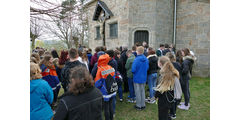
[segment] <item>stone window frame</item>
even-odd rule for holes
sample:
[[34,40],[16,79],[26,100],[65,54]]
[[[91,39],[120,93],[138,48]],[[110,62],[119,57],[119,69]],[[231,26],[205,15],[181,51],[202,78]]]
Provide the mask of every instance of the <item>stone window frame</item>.
[[[118,21],[115,21],[108,23],[109,28],[108,26],[109,30],[109,36],[108,34],[109,39],[114,39],[118,38],[118,34],[119,30],[118,31],[119,26],[118,25]],[[117,32],[116,30],[116,36],[111,36],[111,31],[110,33],[111,29],[111,25],[114,25],[112,24],[117,24],[117,30],[116,28]]]
[[149,37],[148,41],[149,39],[148,44],[149,46],[153,44],[154,43],[153,38],[154,36],[151,34],[153,33],[152,29],[149,28],[151,27],[145,26],[141,26],[137,27],[132,30],[130,31],[132,31],[131,34],[131,43],[129,40],[130,44],[129,43],[130,47],[134,45],[134,36],[135,32],[140,30],[141,32],[141,30],[148,31],[149,36],[147,37]]
[[[100,25],[96,25],[98,26],[95,26],[95,40],[101,40],[101,29]],[[99,37],[97,37],[98,35],[97,36],[98,32],[97,34],[97,28],[99,28]]]

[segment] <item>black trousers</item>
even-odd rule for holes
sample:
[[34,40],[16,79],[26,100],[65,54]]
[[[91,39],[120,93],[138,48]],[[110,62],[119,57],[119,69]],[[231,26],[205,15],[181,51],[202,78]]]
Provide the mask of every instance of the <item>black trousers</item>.
[[167,107],[158,107],[158,116],[159,120],[171,120],[171,118],[169,116],[168,111],[169,113],[169,108]]
[[177,100],[175,100],[175,101],[171,107],[170,110],[170,115],[175,115],[176,114],[176,110],[178,109],[176,109],[178,104],[180,103],[181,99]]
[[124,88],[124,92],[129,92],[129,88],[128,83],[127,73],[123,73],[122,78],[123,76]]
[[113,106],[112,99],[111,97],[109,101],[103,101],[103,105],[104,111],[105,120],[113,120]]
[[190,95],[189,84],[189,80],[186,80],[186,82],[185,80],[183,84],[181,84],[183,95],[184,93],[185,105],[188,106],[188,104],[190,101]]

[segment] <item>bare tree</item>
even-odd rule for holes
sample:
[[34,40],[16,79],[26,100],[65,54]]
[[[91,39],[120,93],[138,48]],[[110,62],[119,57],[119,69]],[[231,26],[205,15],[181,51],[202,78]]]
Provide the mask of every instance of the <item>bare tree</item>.
[[42,28],[40,24],[39,24],[37,19],[35,18],[31,18],[30,23],[31,21],[30,28],[30,38],[32,42],[31,49],[32,47],[32,51],[35,47],[35,40],[41,36],[42,32]]

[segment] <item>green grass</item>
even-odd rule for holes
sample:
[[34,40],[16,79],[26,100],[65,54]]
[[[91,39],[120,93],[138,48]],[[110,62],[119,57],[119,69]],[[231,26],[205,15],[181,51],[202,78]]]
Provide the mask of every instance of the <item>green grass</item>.
[[[209,78],[205,78],[193,77],[190,81],[190,92],[191,96],[190,101],[191,106],[189,110],[187,111],[177,109],[177,118],[174,120],[210,120],[210,80]],[[121,103],[117,97],[116,111],[115,120],[157,120],[158,118],[158,111],[157,104],[150,104],[146,103],[146,109],[142,111],[137,111],[132,107],[136,104],[132,103],[128,103],[126,100],[128,94],[124,93],[124,101],[122,102]],[[62,94],[63,90],[61,88],[60,94]],[[150,94],[146,91],[146,95]]]

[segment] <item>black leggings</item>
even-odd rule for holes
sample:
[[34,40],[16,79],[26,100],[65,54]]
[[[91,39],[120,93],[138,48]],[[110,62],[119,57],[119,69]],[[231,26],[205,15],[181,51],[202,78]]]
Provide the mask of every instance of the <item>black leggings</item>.
[[109,101],[103,101],[103,106],[104,110],[105,120],[113,120],[113,108],[112,99],[111,97]]

